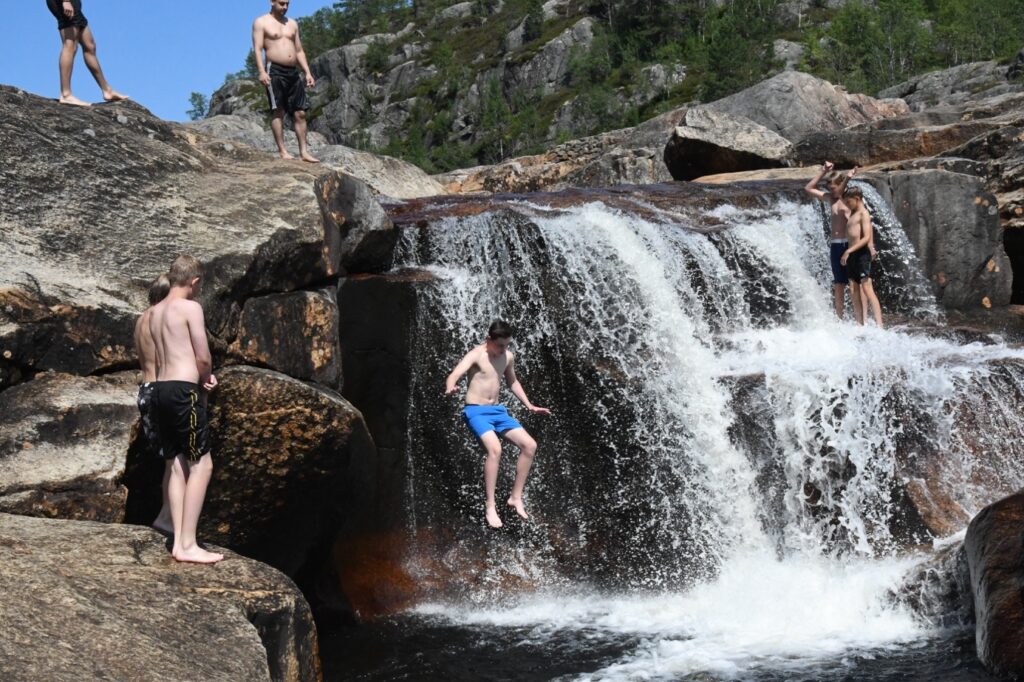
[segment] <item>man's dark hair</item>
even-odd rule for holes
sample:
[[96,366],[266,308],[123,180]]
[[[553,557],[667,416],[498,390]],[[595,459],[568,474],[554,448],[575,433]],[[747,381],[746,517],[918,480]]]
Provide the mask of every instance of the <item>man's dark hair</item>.
[[488,337],[493,340],[505,339],[509,339],[513,337],[513,331],[510,325],[501,320],[494,320],[491,324],[488,331]]

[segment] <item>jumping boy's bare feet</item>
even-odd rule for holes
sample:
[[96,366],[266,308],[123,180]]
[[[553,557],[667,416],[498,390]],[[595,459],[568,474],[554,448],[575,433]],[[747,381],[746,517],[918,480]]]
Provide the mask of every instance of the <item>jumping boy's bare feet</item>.
[[111,102],[126,101],[130,99],[130,97],[117,92],[111,89],[103,93],[103,99],[107,102]]
[[60,104],[65,104],[79,106],[91,106],[91,103],[82,100],[70,94],[65,96],[63,94],[59,99]]
[[529,517],[525,509],[521,498],[517,499],[510,497],[507,501],[508,506],[513,507],[519,516],[524,519],[528,519]]
[[493,528],[501,528],[503,525],[498,515],[494,504],[486,504],[486,519],[488,524]]
[[222,554],[210,552],[201,548],[197,545],[189,550],[184,550],[176,549],[172,554],[173,558],[180,562],[207,564],[217,563],[225,558]]
[[320,160],[314,157],[307,151],[301,154],[302,160],[312,164],[320,163]]

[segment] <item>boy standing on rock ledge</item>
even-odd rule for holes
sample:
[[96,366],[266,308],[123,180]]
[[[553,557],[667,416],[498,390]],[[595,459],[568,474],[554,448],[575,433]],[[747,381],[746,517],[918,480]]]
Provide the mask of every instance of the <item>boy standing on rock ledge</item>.
[[[804,188],[807,193],[830,205],[831,229],[830,263],[832,269],[834,285],[834,307],[837,318],[844,318],[845,293],[849,280],[845,267],[840,260],[848,245],[847,224],[851,212],[842,199],[848,183],[856,174],[858,169],[855,167],[844,175],[834,171],[834,165],[826,160],[817,174]],[[818,184],[827,176],[828,193],[818,189]]]
[[71,76],[79,44],[83,47],[83,58],[101,91],[106,102],[125,101],[128,97],[114,90],[107,81],[101,68],[97,55],[96,43],[87,20],[82,12],[81,0],[47,0],[47,7],[56,19],[62,42],[62,47],[59,59],[60,85],[59,103],[86,106],[90,104],[74,96],[71,90]]
[[168,486],[168,498],[174,535],[172,555],[178,562],[215,563],[223,559],[223,555],[205,550],[196,543],[196,531],[206,492],[212,473],[212,459],[209,451],[207,413],[204,392],[212,390],[217,384],[207,341],[202,306],[193,299],[198,294],[202,273],[200,262],[191,256],[179,256],[172,264],[168,274],[171,287],[167,297],[151,309],[149,323],[157,358],[158,374],[155,386],[155,402],[164,457],[173,461]]
[[847,269],[857,320],[860,325],[864,325],[867,313],[867,307],[871,307],[877,328],[882,328],[882,318],[878,299],[873,289],[871,274],[872,253],[870,247],[873,236],[873,227],[870,215],[864,202],[862,191],[856,187],[850,187],[844,191],[843,199],[851,213],[847,226],[850,243],[841,258],[841,262]]
[[510,416],[506,407],[499,404],[500,378],[504,376],[509,389],[532,414],[551,415],[550,409],[532,405],[514,372],[514,355],[509,349],[513,331],[504,321],[496,320],[491,324],[485,341],[468,352],[446,379],[446,396],[456,393],[458,380],[468,372],[469,376],[463,416],[469,428],[480,441],[486,452],[484,467],[487,524],[496,529],[503,526],[496,509],[495,492],[502,447],[499,435],[518,447],[520,452],[513,489],[507,502],[521,518],[528,518],[522,499],[524,486],[538,445],[521,424]]
[[[316,85],[301,43],[297,21],[285,17],[290,0],[271,0],[271,12],[256,19],[252,31],[253,45],[259,80],[267,89],[269,102],[273,115],[271,126],[281,159],[293,159],[284,144],[284,117],[286,112],[292,116],[301,158],[309,163],[320,163],[308,150],[306,112],[309,108],[306,88]],[[264,50],[266,54],[266,67],[264,61]]]

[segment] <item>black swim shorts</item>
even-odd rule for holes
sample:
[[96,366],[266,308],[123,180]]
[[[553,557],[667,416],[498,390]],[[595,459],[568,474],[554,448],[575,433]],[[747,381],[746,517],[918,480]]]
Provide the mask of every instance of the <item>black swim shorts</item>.
[[864,247],[850,254],[847,260],[846,267],[849,278],[853,281],[859,284],[862,280],[871,278],[872,263],[870,252],[868,247]]
[[74,28],[83,29],[88,25],[88,21],[82,13],[81,6],[81,0],[71,0],[71,4],[74,10],[73,16],[69,18],[65,15],[63,7],[63,0],[47,0],[47,7],[57,20],[59,30],[74,27]]
[[145,382],[139,388],[137,399],[137,405],[140,412],[144,444],[151,454],[158,457],[162,457],[161,449],[155,416],[155,382]]
[[209,433],[206,404],[200,387],[194,383],[182,381],[154,381],[156,412],[163,459],[172,459],[182,454],[190,461],[196,461],[209,452]]
[[306,85],[304,73],[296,66],[283,66],[271,63],[268,69],[268,73],[271,79],[271,83],[267,90],[270,107],[272,111],[282,109],[289,114],[293,114],[297,111],[305,111],[310,109],[306,92]]

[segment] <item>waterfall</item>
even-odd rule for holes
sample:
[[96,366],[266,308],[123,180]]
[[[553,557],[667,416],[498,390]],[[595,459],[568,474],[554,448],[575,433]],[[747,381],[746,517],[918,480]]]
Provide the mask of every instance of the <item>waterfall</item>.
[[[782,195],[742,207],[724,203],[678,211],[630,210],[593,200],[562,209],[519,201],[497,201],[492,210],[404,227],[397,267],[427,270],[435,279],[418,293],[409,449],[412,465],[410,514],[414,525],[442,535],[409,561],[423,573],[445,566],[466,580],[419,611],[467,623],[530,626],[534,637],[564,627],[635,636],[635,652],[593,679],[709,672],[729,678],[772,658],[816,659],[854,648],[886,647],[923,637],[930,625],[890,596],[925,547],[942,534],[927,505],[964,520],[1005,490],[1024,486],[1024,448],[1019,437],[1024,390],[1024,353],[996,343],[959,345],[928,329],[942,320],[900,224],[873,190],[865,192],[878,224],[881,308],[922,322],[888,330],[836,320],[831,309],[831,280],[822,211]],[[460,402],[441,397],[445,375],[499,316],[514,325],[517,373],[534,403],[554,409],[550,420],[517,413],[541,445],[526,496],[534,520],[493,533],[482,530],[481,453],[459,418]],[[509,487],[514,450],[507,446],[499,495]]]

